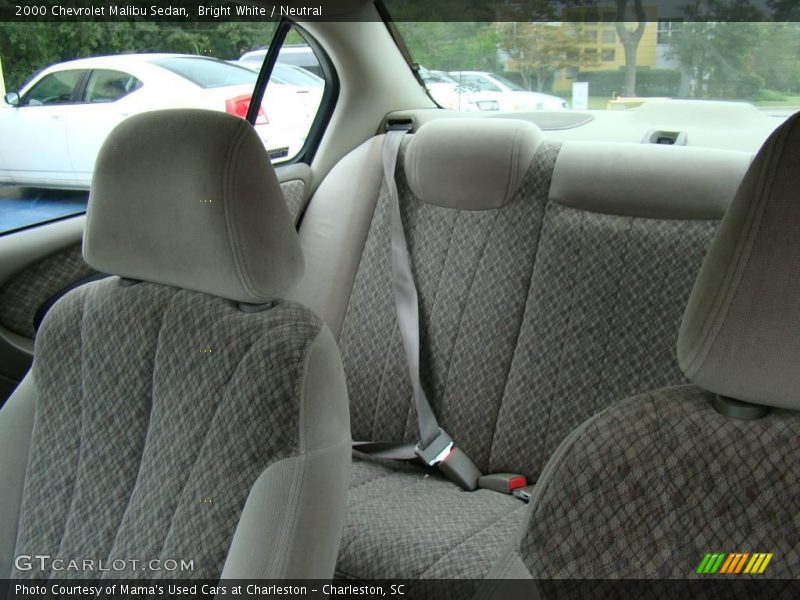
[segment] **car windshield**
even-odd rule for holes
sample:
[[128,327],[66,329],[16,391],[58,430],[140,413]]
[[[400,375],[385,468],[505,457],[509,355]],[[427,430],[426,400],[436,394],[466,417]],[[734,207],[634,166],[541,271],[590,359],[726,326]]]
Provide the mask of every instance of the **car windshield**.
[[507,78],[501,76],[496,74],[492,74],[493,79],[494,79],[510,89],[514,91],[525,91],[525,88]]
[[150,62],[180,76],[203,88],[214,88],[226,86],[245,84],[254,84],[257,78],[257,74],[251,70],[219,60],[201,57],[168,57],[155,59]]
[[324,87],[324,80],[300,67],[296,67],[292,65],[288,65],[281,63],[276,63],[272,73],[273,78],[283,83],[300,87]]
[[[395,23],[414,63],[424,65],[429,71],[442,70],[463,81],[462,97],[456,104],[458,110],[535,110],[556,107],[556,101],[536,104],[532,93],[530,102],[492,88],[492,79],[516,91],[538,92],[560,100],[563,106],[575,110],[622,110],[638,108],[651,99],[737,102],[751,105],[764,112],[784,117],[800,108],[800,22],[694,22],[689,19],[656,19],[640,22],[615,22],[615,12],[600,15],[609,19],[592,21],[580,19],[546,22],[414,22],[398,19]],[[496,101],[478,103],[476,95],[492,90]],[[452,97],[438,99],[433,89],[431,95],[442,106],[452,108]],[[401,14],[401,0],[387,0],[390,13],[395,6]],[[427,83],[435,79],[422,75]]]
[[445,73],[440,71],[432,71],[420,66],[419,71],[420,75],[425,82],[431,84],[441,83],[457,85],[457,81]]

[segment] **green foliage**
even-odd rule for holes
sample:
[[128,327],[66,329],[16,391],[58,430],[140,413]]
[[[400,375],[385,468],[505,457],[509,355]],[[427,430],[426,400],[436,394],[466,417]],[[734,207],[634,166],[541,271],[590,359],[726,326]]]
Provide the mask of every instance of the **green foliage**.
[[518,72],[525,88],[541,91],[551,84],[556,70],[565,68],[574,64],[571,55],[579,55],[580,31],[575,29],[569,30],[557,23],[518,23],[497,23],[495,29],[498,35],[500,48],[511,60],[508,66],[511,70]]
[[754,99],[761,102],[783,102],[787,100],[787,96],[780,92],[774,90],[768,89],[763,89],[756,95]]
[[446,22],[397,22],[396,24],[414,61],[418,64],[432,70],[481,70],[496,71],[498,66],[497,45],[497,35],[490,23]]
[[[679,71],[664,69],[654,69],[638,68],[636,78],[636,88],[638,96],[647,97],[677,97],[680,87],[681,75]],[[590,95],[605,96],[621,95],[624,87],[625,74],[623,70],[609,70],[607,71],[598,71],[582,72],[578,74],[577,81],[588,82]]]
[[268,46],[275,29],[275,23],[226,22],[221,24],[209,23],[178,23],[133,21],[116,23],[85,22],[77,23],[0,23],[0,52],[8,90],[18,89],[38,71],[55,63],[73,59],[112,54],[143,52],[172,52],[208,55],[224,59],[235,59],[248,50]]
[[764,77],[766,88],[792,93],[800,92],[800,62],[798,58],[800,54],[800,23],[794,22],[763,24],[765,30],[761,45],[755,53],[754,72]]
[[763,29],[762,24],[747,22],[741,23],[691,22],[683,25],[679,35],[673,37],[668,54],[671,58],[677,60],[687,75],[694,83],[692,89],[688,90],[691,96],[699,98],[744,98],[739,94],[749,94],[757,86],[755,80],[748,80],[740,85],[743,76],[751,73],[755,55],[768,30]]
[[735,85],[735,98],[740,99],[745,99],[750,100],[756,98],[764,88],[764,78],[758,75],[751,73],[740,74]]

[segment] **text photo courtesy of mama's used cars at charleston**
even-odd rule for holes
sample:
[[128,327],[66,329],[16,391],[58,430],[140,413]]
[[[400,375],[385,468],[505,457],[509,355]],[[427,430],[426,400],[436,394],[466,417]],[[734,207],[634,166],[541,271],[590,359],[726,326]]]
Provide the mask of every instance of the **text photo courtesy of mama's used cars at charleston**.
[[0,5],[0,594],[16,599],[49,597],[540,598],[670,597],[795,598],[800,590],[800,377],[800,228],[800,16],[794,3],[777,0],[481,0],[477,1],[339,0],[321,3],[175,2],[155,6],[134,0],[65,0],[56,4]]

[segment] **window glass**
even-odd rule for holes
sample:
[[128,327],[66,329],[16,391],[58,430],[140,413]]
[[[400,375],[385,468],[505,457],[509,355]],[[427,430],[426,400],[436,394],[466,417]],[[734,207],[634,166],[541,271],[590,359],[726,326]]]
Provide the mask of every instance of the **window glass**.
[[[128,116],[162,108],[200,107],[246,118],[260,69],[277,26],[274,22],[227,22],[223,20],[203,23],[151,22],[0,22],[0,58],[7,92],[18,90],[22,95],[18,106],[0,103],[0,234],[84,212],[97,153],[111,130]],[[294,160],[304,149],[328,87],[320,61],[299,30],[292,29],[279,52],[278,60],[253,126],[273,164]],[[109,105],[124,99],[124,111]],[[46,69],[58,69],[42,77],[36,75]],[[29,108],[37,106],[51,106],[48,111]]]
[[670,19],[662,19],[658,21],[657,38],[657,44],[670,44],[673,36],[677,35],[679,32],[682,24],[682,20]]
[[136,90],[142,85],[140,81],[132,75],[124,72],[112,70],[93,70],[87,82],[86,89],[84,96],[84,101],[92,103],[113,102],[118,100]]
[[179,76],[204,89],[241,85],[254,85],[258,75],[252,70],[220,60],[198,56],[190,57],[179,56],[153,59],[150,62]]
[[76,99],[77,87],[86,71],[81,70],[63,70],[46,75],[40,80],[24,95],[22,104],[28,106],[52,105],[74,103]]
[[315,75],[311,72],[299,67],[278,62],[273,69],[272,77],[278,82],[299,87],[324,87],[324,79]]
[[495,74],[494,79],[500,82],[507,88],[514,91],[524,91],[524,88],[510,80],[504,77]]
[[[642,36],[637,40],[633,33],[640,24],[634,21],[617,23],[615,11],[596,12],[569,7],[563,9],[564,20],[526,22],[419,22],[402,20],[404,0],[385,0],[390,14],[398,13],[397,28],[432,97],[444,108],[465,111],[494,110],[500,111],[569,110],[577,97],[580,110],[632,110],[666,100],[692,100],[695,110],[740,110],[745,103],[763,113],[765,130],[800,109],[800,24],[796,22],[696,22],[689,18],[654,19],[654,5],[645,4],[647,20],[642,23]],[[444,71],[456,80],[453,84],[434,80],[427,74]],[[621,36],[631,40],[636,52],[626,53]],[[588,106],[583,106],[584,84],[588,85]],[[489,80],[503,83],[497,88],[484,83]],[[663,127],[663,120],[655,119],[652,127]],[[489,89],[492,93],[492,103],[486,101]]]
[[[319,60],[314,51],[299,32],[294,27],[288,34],[283,47],[279,52],[277,61],[264,95],[262,122],[262,130],[269,154],[275,161],[288,160],[296,156],[304,146],[320,107],[327,83],[320,75],[323,71]],[[267,51],[257,54],[264,60]],[[246,61],[248,57],[243,55],[242,60]]]

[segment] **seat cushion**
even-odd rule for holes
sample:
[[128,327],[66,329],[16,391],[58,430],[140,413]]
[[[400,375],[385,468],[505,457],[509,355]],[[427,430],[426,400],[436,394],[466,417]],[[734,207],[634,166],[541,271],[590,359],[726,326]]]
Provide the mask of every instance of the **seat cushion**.
[[[324,326],[310,310],[291,302],[277,302],[271,309],[255,313],[242,312],[233,302],[195,292],[143,282],[129,285],[113,277],[78,288],[63,297],[49,312],[40,329],[31,379],[35,398],[35,417],[16,538],[15,555],[45,555],[68,560],[121,561],[123,566],[108,574],[98,569],[80,570],[80,577],[186,577],[187,571],[137,569],[155,559],[177,558],[192,562],[191,577],[215,578],[221,575],[243,509],[257,500],[250,492],[262,475],[318,449],[335,455],[340,441],[343,459],[349,458],[346,400],[340,362],[338,379],[315,374],[320,354],[312,354]],[[272,505],[278,506],[284,530],[298,519],[302,498],[279,495],[283,488],[275,485],[276,492],[259,503],[261,521],[277,522]],[[341,486],[327,481],[306,493],[318,497],[325,491],[328,521],[337,521],[337,507],[343,511],[347,464],[338,470]],[[15,568],[13,578],[40,578],[59,574],[51,562],[31,569]],[[317,544],[329,549],[331,574],[338,532],[316,528]],[[262,555],[288,551],[273,534],[261,547]],[[259,576],[280,576],[286,568],[257,571]],[[320,410],[321,398],[342,415]],[[300,576],[329,576],[311,567]],[[294,472],[290,466],[282,469],[284,486]],[[330,348],[335,350],[333,338],[326,333]]]
[[[425,203],[412,194],[399,161],[397,181],[403,219],[420,305],[420,376],[439,422],[483,472],[519,472],[535,481],[550,454],[574,427],[613,401],[650,389],[685,382],[673,351],[683,308],[717,223],[713,220],[660,219],[600,213],[568,206],[548,199],[551,179],[561,146],[547,141],[541,145],[513,200],[498,209],[461,211]],[[356,440],[417,442],[418,427],[392,293],[388,197],[384,188],[378,198],[339,338],[349,389],[353,436]]]
[[692,385],[650,392],[616,404],[577,429],[555,453],[535,489],[530,520],[520,544],[518,553],[533,578],[693,578],[706,552],[774,553],[766,577],[800,577],[800,519],[797,509],[800,492],[800,413],[777,409],[757,421],[735,420],[714,410],[712,394]]
[[352,579],[389,578],[408,579],[455,579],[476,580],[483,577],[520,527],[527,504],[512,496],[485,490],[465,492],[433,471],[410,464],[377,460],[357,453],[354,459],[347,518],[336,571],[338,577]]

